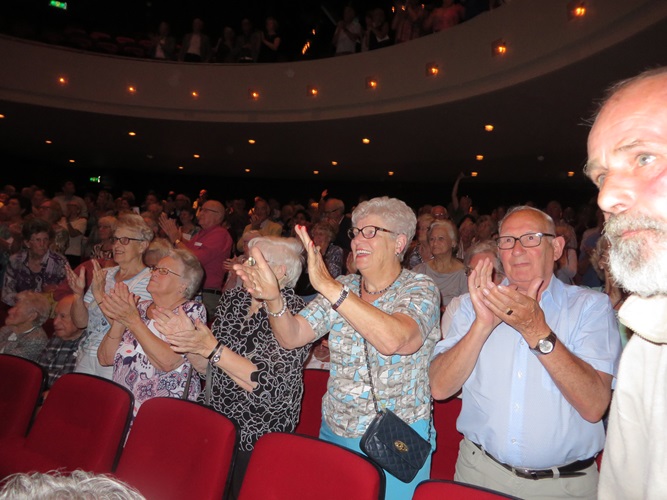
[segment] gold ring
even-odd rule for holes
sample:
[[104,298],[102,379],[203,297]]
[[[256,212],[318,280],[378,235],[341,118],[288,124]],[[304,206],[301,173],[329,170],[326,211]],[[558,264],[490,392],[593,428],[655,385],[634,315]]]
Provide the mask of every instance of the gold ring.
[[514,309],[508,308],[506,312],[506,315],[510,316],[511,315],[512,315],[514,311],[512,310]]

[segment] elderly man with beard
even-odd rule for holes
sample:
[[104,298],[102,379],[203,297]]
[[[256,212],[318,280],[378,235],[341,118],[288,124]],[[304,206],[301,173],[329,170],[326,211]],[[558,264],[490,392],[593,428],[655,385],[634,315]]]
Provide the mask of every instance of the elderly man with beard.
[[667,388],[667,67],[661,67],[615,85],[598,113],[588,139],[588,162],[584,171],[600,189],[598,203],[606,217],[605,231],[611,243],[609,259],[612,274],[619,284],[633,294],[619,311],[621,321],[635,331],[623,354],[609,421],[608,439],[601,469],[600,498],[645,499],[667,498],[667,476],[664,471],[667,460]]

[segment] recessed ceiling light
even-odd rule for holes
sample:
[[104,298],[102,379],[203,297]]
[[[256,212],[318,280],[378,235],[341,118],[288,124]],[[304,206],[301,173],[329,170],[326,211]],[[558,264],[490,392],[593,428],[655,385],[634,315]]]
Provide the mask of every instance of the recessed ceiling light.
[[132,94],[136,93],[137,90],[136,87],[131,85],[132,86],[128,86],[127,89],[128,93]]
[[255,101],[259,100],[260,96],[260,95],[259,91],[251,89],[249,91],[249,97],[250,99]]
[[179,170],[184,170],[184,166],[181,165],[179,166],[178,167]]
[[478,172],[473,171],[472,173],[471,171],[471,177],[476,177],[478,176]]
[[568,177],[573,177],[575,174],[575,172],[573,171],[568,171],[567,174]]
[[319,171],[317,170],[315,170],[314,169],[313,174],[318,175],[319,173]]
[[389,176],[393,176],[394,175],[394,171],[389,171],[388,174]]
[[439,68],[438,64],[434,63],[428,63],[426,66],[426,76],[433,77],[437,76],[439,73]]
[[197,91],[193,91],[192,90],[191,95],[194,99],[196,99],[200,96],[199,95]]
[[363,138],[362,141],[363,144],[370,144],[370,142],[371,142],[369,138]]
[[582,18],[586,15],[587,11],[586,6],[584,1],[576,0],[567,3],[567,11],[568,19]]
[[247,168],[245,170],[246,173],[250,173],[251,171],[251,169]]
[[494,130],[494,125],[490,124],[486,124],[484,127],[485,131],[490,132]]
[[137,135],[136,132],[132,131],[128,132],[129,137],[130,136],[134,136],[133,137]]
[[69,162],[70,163],[75,163],[75,160],[74,159],[70,159]]
[[476,160],[478,161],[482,161],[484,158],[484,156],[482,155],[476,155]]
[[318,88],[312,85],[309,85],[307,88],[307,94],[311,97],[315,97],[317,96],[319,92]]
[[0,119],[4,119],[5,117],[5,115],[4,114],[0,114]]
[[499,40],[495,40],[492,44],[492,54],[495,56],[502,56],[506,54],[508,49],[507,50],[507,45],[505,41],[501,39],[497,39]]
[[61,75],[58,79],[58,83],[62,85],[66,85],[68,82],[66,78],[62,76]]
[[201,157],[200,156],[199,154],[193,154],[193,158],[197,159]]
[[331,164],[333,166],[337,166],[338,164],[338,162],[336,161],[332,161]]
[[45,140],[45,143],[48,144],[52,144],[52,141],[50,140]]
[[255,144],[256,144],[256,140],[252,139],[250,139],[249,138],[248,143],[252,145]]
[[370,90],[376,90],[378,86],[378,81],[376,78],[372,77],[368,77],[366,80],[366,88]]

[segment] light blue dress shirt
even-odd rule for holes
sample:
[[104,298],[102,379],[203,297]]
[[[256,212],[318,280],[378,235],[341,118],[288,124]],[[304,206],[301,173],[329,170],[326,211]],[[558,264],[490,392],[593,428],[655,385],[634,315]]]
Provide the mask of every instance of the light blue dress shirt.
[[[589,423],[565,399],[536,355],[517,331],[502,322],[491,334],[481,350],[476,366],[463,386],[463,405],[457,424],[458,430],[468,439],[483,446],[487,452],[502,462],[517,467],[541,469],[564,465],[591,457],[603,448],[605,437],[603,422]],[[579,287],[566,285],[553,276],[549,285],[542,294],[540,302],[547,323],[563,345],[575,355],[599,371],[616,376],[621,347],[617,323],[608,297],[601,293]],[[437,344],[434,355],[449,350],[467,333],[475,317],[470,295],[462,296],[460,309],[455,314],[445,338]]]

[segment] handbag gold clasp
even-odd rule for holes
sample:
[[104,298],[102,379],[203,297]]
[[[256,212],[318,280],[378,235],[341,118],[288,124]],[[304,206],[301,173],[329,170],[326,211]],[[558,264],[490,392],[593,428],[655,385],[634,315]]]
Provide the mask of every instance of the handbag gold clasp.
[[394,441],[394,446],[398,452],[404,453],[408,451],[408,446],[403,442],[399,440],[395,440],[397,441]]

